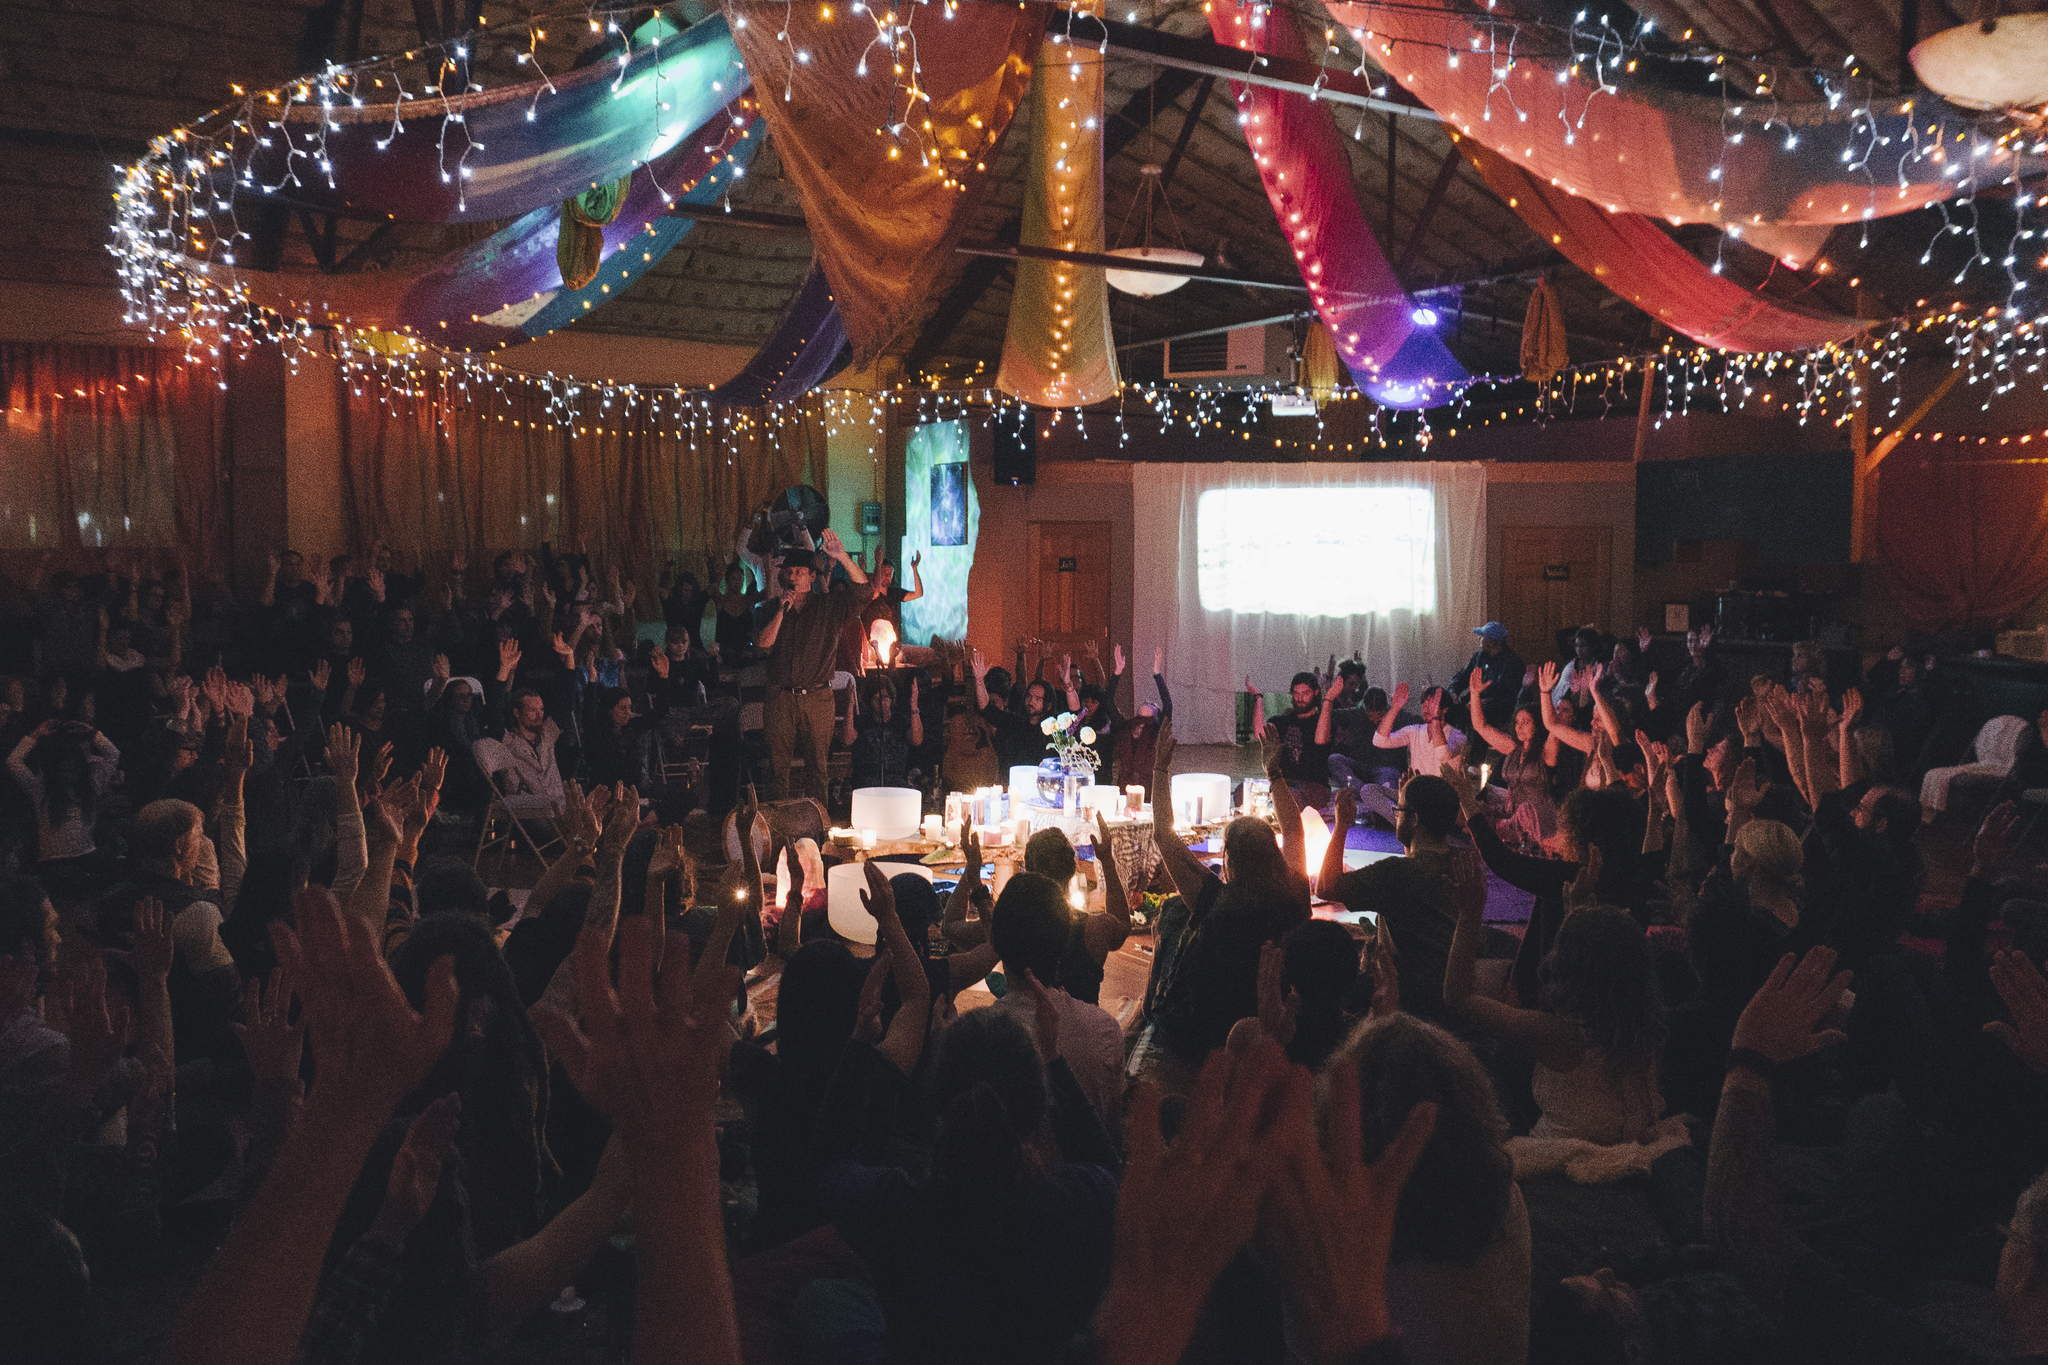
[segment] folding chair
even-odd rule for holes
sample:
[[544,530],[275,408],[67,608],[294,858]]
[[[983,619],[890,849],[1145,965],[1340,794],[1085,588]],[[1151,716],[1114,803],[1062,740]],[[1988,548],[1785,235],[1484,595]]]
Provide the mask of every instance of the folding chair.
[[[545,865],[552,854],[568,847],[555,824],[555,805],[539,795],[505,795],[496,783],[495,772],[505,767],[502,746],[495,740],[479,739],[474,746],[476,761],[492,794],[482,823],[472,868],[479,868],[484,851],[493,850],[499,853],[499,871],[503,873],[505,856],[523,841]],[[528,830],[525,821],[546,827],[547,838],[536,839]]]

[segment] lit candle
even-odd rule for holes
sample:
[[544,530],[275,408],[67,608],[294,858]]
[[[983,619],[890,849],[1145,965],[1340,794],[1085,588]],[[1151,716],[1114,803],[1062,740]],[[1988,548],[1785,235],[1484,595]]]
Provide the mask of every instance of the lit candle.
[[922,831],[924,839],[935,842],[941,839],[943,828],[943,817],[937,814],[929,814],[924,817],[922,823]]
[[860,829],[859,834],[859,847],[865,850],[872,850],[876,845],[877,837],[875,829]]

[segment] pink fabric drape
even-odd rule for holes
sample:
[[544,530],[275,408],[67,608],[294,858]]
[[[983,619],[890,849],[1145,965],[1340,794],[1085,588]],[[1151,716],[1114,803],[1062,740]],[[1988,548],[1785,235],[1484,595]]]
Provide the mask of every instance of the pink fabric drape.
[[98,567],[107,556],[180,551],[198,579],[221,578],[225,567],[223,475],[226,405],[216,370],[189,362],[179,353],[140,347],[0,343],[0,388],[6,393],[6,428],[0,444],[0,553],[54,554],[59,563],[74,568]]
[[1467,140],[1466,155],[1499,199],[1511,206],[1532,229],[1600,283],[1681,334],[1715,349],[1742,351],[1797,350],[1848,339],[1864,329],[1859,320],[1778,304],[1717,273],[1666,235],[1654,222],[1637,214],[1608,212],[1598,205],[1539,182],[1521,167]]
[[[1416,408],[1449,401],[1465,373],[1432,333],[1419,330],[1412,318],[1414,308],[1365,220],[1350,180],[1351,166],[1328,105],[1266,87],[1232,83],[1242,129],[1276,218],[1290,244],[1317,311],[1360,386],[1385,405]],[[1308,54],[1287,13],[1220,3],[1207,8],[1213,38],[1229,46],[1300,60]]]
[[[1956,194],[1961,178],[1948,175],[1934,126],[1946,126],[1949,139],[1965,127],[1952,118],[1942,125],[1938,100],[1915,112],[1901,99],[1785,102],[1774,97],[1722,99],[1658,92],[1632,82],[1610,94],[1585,74],[1596,40],[1566,44],[1556,31],[1517,28],[1507,8],[1463,15],[1447,0],[1400,0],[1399,4],[1327,2],[1329,15],[1361,37],[1371,58],[1457,130],[1527,169],[1540,180],[1612,210],[1665,218],[1669,222],[1831,224],[1906,212]],[[1235,6],[1218,2],[1211,21]]]

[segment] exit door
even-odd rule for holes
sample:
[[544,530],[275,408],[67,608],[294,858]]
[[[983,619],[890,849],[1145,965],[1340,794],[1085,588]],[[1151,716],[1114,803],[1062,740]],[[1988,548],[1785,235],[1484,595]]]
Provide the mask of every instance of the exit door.
[[1596,622],[1614,630],[1629,625],[1607,621],[1611,603],[1611,531],[1607,528],[1546,528],[1512,527],[1504,529],[1501,587],[1502,621],[1518,654],[1533,661],[1555,657],[1557,631]]
[[1091,640],[1106,649],[1109,625],[1111,524],[1106,522],[1032,522],[1028,524],[1028,552],[1032,566],[1030,605],[1031,634],[1055,653],[1066,649],[1077,653]]

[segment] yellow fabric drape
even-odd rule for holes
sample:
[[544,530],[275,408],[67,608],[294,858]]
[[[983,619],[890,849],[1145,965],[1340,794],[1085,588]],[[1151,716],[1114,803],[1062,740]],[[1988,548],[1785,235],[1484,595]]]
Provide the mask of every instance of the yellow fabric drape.
[[565,200],[561,208],[557,247],[557,262],[564,288],[571,291],[583,288],[597,275],[603,253],[603,229],[615,222],[625,203],[632,181],[631,175],[592,188]]
[[809,5],[790,12],[781,4],[734,4],[735,38],[755,88],[786,178],[799,192],[815,250],[829,280],[852,347],[852,369],[864,369],[929,306],[934,283],[952,262],[952,248],[985,191],[993,158],[1030,78],[1029,60],[1045,27],[1045,6],[961,5],[942,18],[939,7],[906,6],[901,29],[904,46],[893,54],[879,42],[873,18],[841,9],[832,19]]
[[1545,383],[1568,366],[1566,331],[1559,302],[1549,280],[1540,281],[1530,298],[1522,334],[1520,360],[1525,377],[1534,383]]
[[[1104,60],[1096,49],[1047,37],[1039,53],[1038,78],[1033,87],[1031,142],[1021,234],[1022,244],[1090,254],[1104,251],[1102,155]],[[1119,383],[1104,274],[1101,267],[1078,267],[1064,262],[1019,259],[997,385],[1006,393],[1036,406],[1082,406],[1114,396]]]
[[462,550],[473,571],[507,548],[582,548],[639,587],[635,610],[644,617],[654,614],[658,579],[670,560],[701,577],[707,554],[724,564],[743,525],[759,507],[791,484],[824,482],[826,430],[821,399],[772,409],[718,409],[666,399],[658,417],[646,399],[630,411],[589,398],[564,430],[540,393],[513,386],[496,393],[465,392],[456,380],[430,380],[406,391],[368,382],[343,389],[343,519],[352,551],[365,552],[379,538],[396,547],[420,546],[429,564]]
[[1326,324],[1317,316],[1309,319],[1303,350],[1301,383],[1319,405],[1331,401],[1344,375],[1343,368],[1333,339]]

